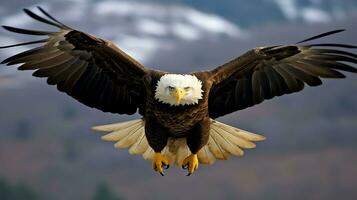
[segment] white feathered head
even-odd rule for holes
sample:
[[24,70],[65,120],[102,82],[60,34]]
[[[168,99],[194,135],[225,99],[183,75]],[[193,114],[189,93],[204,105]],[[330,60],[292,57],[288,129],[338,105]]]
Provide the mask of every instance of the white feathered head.
[[173,106],[186,105],[190,105],[197,104],[200,99],[202,99],[203,93],[202,87],[202,83],[196,76],[192,75],[170,74],[164,74],[160,79],[157,84],[155,94],[155,98],[160,102],[169,104]]

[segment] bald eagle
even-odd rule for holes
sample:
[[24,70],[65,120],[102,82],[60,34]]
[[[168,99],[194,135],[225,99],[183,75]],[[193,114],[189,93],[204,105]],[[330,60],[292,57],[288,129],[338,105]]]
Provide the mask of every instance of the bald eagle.
[[137,120],[94,127],[98,131],[110,132],[102,137],[103,140],[115,142],[116,148],[129,148],[129,153],[143,155],[144,159],[152,160],[153,169],[163,175],[164,170],[171,164],[176,164],[188,170],[188,176],[198,169],[199,163],[212,165],[217,159],[226,161],[231,155],[243,156],[243,149],[255,148],[255,142],[265,140],[264,136],[252,133],[218,122],[216,118],[260,103],[266,99],[301,91],[305,85],[316,86],[322,84],[320,78],[345,78],[341,71],[357,73],[357,69],[352,66],[357,63],[357,55],[345,50],[357,48],[351,45],[328,43],[303,45],[303,43],[343,31],[341,30],[332,31],[312,37],[295,44],[254,48],[243,55],[210,71],[202,71],[185,74],[174,74],[147,68],[122,51],[111,42],[71,28],[58,21],[41,8],[37,7],[44,16],[38,15],[27,9],[23,11],[32,18],[39,21],[59,28],[58,32],[30,30],[7,26],[2,26],[7,30],[16,33],[48,37],[44,39],[1,47],[6,48],[41,43],[42,45],[7,58],[1,63],[9,65],[21,64],[18,70],[35,70],[34,76],[47,78],[48,84],[57,86],[58,90],[66,93],[85,105],[106,112],[131,115],[137,112],[143,117]]

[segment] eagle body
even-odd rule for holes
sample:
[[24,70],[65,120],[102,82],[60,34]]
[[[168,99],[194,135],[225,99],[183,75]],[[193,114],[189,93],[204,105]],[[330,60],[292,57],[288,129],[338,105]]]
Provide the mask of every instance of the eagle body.
[[177,138],[187,138],[188,146],[192,152],[197,153],[199,149],[207,143],[209,134],[210,121],[208,107],[208,96],[211,85],[207,78],[210,74],[207,72],[200,72],[193,75],[202,81],[202,86],[203,92],[202,99],[199,100],[197,104],[173,106],[161,102],[155,98],[155,94],[157,83],[163,74],[156,73],[152,74],[147,78],[145,84],[148,91],[145,109],[145,113],[143,116],[145,123],[145,131],[147,139],[154,150],[159,151],[163,150],[167,143],[167,139],[170,137]]
[[10,66],[19,64],[18,70],[34,70],[33,76],[46,78],[49,85],[56,85],[58,90],[67,94],[87,106],[106,112],[131,115],[138,112],[143,118],[129,121],[94,127],[95,130],[109,132],[101,138],[106,141],[115,142],[114,148],[128,148],[130,154],[142,155],[144,159],[151,160],[153,169],[161,174],[169,164],[177,164],[188,170],[189,175],[195,172],[200,164],[212,164],[217,160],[226,160],[231,156],[242,156],[245,149],[255,148],[255,142],[265,140],[264,136],[248,132],[217,121],[216,118],[259,104],[274,97],[301,91],[307,86],[315,87],[322,84],[321,78],[345,78],[344,72],[356,73],[357,55],[351,51],[357,46],[346,44],[326,43],[306,44],[317,39],[341,32],[342,30],[329,31],[294,44],[263,47],[257,47],[236,58],[211,70],[181,74],[173,74],[148,68],[128,55],[111,42],[72,28],[60,22],[38,6],[43,17],[27,9],[23,11],[33,19],[58,28],[56,32],[33,30],[7,26],[2,27],[8,31],[22,34],[47,37],[43,39],[0,47],[0,49],[37,44],[42,45],[17,54],[5,59],[2,63]]

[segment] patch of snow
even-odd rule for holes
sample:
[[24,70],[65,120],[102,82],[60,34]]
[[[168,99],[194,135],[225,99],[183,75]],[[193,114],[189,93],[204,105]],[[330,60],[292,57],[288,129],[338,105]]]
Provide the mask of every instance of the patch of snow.
[[216,33],[224,33],[224,32],[230,35],[236,35],[240,34],[240,32],[236,25],[225,20],[223,18],[216,15],[208,14],[203,13],[193,9],[189,9],[191,10],[187,11],[185,16],[188,21],[193,25],[197,26],[203,30]]
[[304,20],[305,21],[309,23],[326,23],[330,21],[331,21],[331,19],[330,15],[326,12],[322,10],[316,8],[310,7],[308,8],[306,8],[302,9],[301,15]]
[[165,24],[159,22],[154,20],[148,19],[141,19],[140,21],[139,19],[136,25],[138,30],[139,31],[143,33],[160,36],[163,36],[168,34],[168,30]]
[[166,7],[164,6],[152,3],[148,3],[132,1],[102,1],[94,4],[94,8],[95,6],[94,12],[98,15],[114,15],[121,16],[125,15],[144,16],[161,16],[165,15],[165,11],[167,6]]
[[13,26],[18,27],[24,27],[33,22],[33,19],[29,17],[25,14],[21,12],[13,15],[7,16],[9,17],[4,17],[2,21],[1,19],[1,24]]
[[310,6],[300,6],[298,5],[296,0],[270,0],[277,4],[287,19],[292,20],[302,20],[308,23],[325,23],[331,21],[332,16],[327,12],[323,10],[318,8],[318,7],[322,2],[322,0],[310,0]]
[[[17,47],[5,49],[1,49],[1,55],[5,56],[3,57],[8,57],[14,55],[18,53],[29,49],[28,47],[20,46]],[[19,41],[7,36],[0,36],[0,46],[4,46],[16,44],[21,42]]]
[[174,23],[171,25],[172,31],[173,34],[184,40],[195,40],[199,39],[201,35],[199,31],[195,27],[191,25],[178,22],[176,23]]
[[172,46],[165,44],[167,45],[161,46],[160,43],[161,41],[151,37],[138,37],[126,35],[117,38],[113,40],[123,51],[132,57],[141,62],[145,61],[148,57],[152,56],[158,49],[163,48],[169,49]]
[[[70,3],[69,9],[63,9],[59,14],[53,15],[56,18],[60,21],[68,21],[79,20],[83,20],[83,23],[88,21],[85,20],[92,20],[87,17],[90,16],[88,12],[89,10],[89,6],[88,2],[83,2],[83,3],[79,1],[80,2]],[[56,13],[56,10],[58,10],[54,7],[50,7],[53,9],[49,9],[49,12],[52,13]]]
[[281,10],[285,16],[286,17],[290,20],[294,20],[294,19],[298,18],[299,14],[298,12],[298,8],[295,0],[274,0],[274,1],[278,6]]

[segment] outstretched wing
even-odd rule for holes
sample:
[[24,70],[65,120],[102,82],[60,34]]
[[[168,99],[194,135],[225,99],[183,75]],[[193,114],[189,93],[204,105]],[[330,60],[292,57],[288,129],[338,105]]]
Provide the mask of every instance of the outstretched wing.
[[211,71],[212,78],[214,83],[210,92],[209,99],[209,114],[211,118],[216,118],[260,103],[266,99],[271,99],[273,97],[300,91],[304,88],[305,83],[310,86],[317,86],[322,84],[320,78],[342,78],[346,77],[338,70],[357,73],[357,69],[351,66],[357,63],[357,55],[350,52],[344,51],[344,49],[353,49],[357,46],[338,44],[322,44],[300,45],[300,43],[305,42],[342,31],[338,30],[319,35],[300,42],[295,45],[279,46],[256,48],[237,58]]
[[139,109],[143,108],[146,97],[145,89],[142,83],[143,76],[148,73],[149,70],[126,54],[110,42],[73,29],[59,22],[38,6],[39,10],[49,19],[46,19],[26,9],[23,10],[31,17],[44,23],[58,27],[60,30],[57,32],[52,32],[32,30],[28,30],[7,26],[3,26],[6,30],[17,33],[40,36],[47,36],[47,39],[0,47],[5,48],[41,43],[42,46],[25,51],[6,59],[2,63],[7,65],[22,64],[18,69],[21,70],[37,70],[32,74],[37,77],[46,77],[49,85],[57,85],[57,89],[68,94],[87,106],[94,107],[103,111],[122,114],[133,114]]

